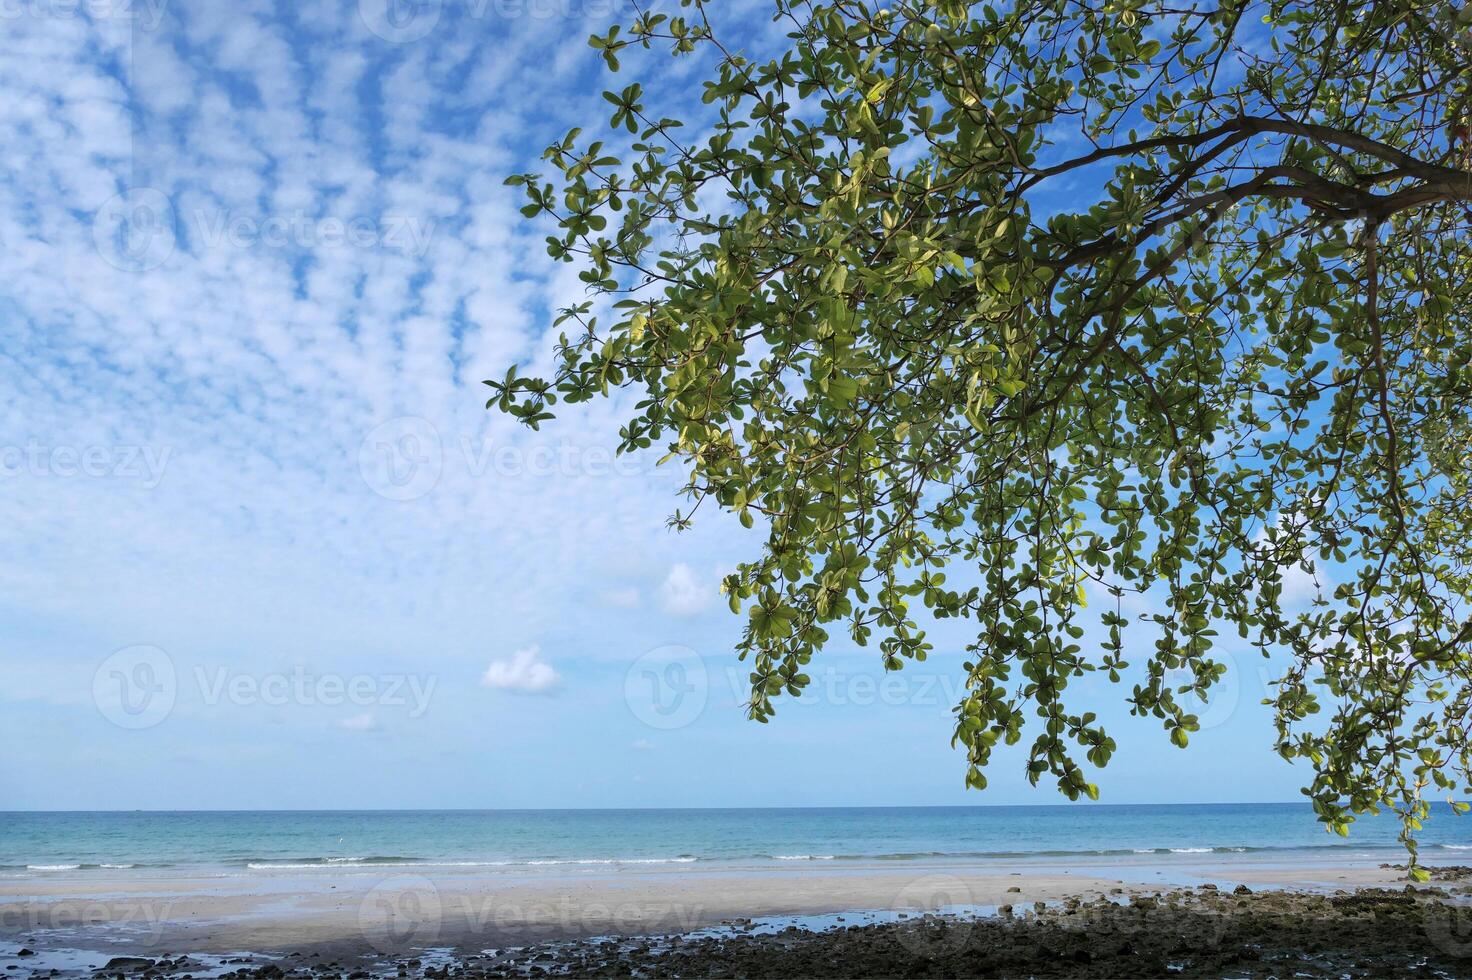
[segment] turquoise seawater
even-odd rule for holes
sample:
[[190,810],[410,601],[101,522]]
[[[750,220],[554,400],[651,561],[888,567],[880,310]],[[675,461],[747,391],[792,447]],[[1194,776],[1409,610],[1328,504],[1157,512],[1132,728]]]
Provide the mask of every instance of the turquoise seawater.
[[[1360,819],[1348,840],[1327,834],[1306,804],[1130,805],[628,810],[129,812],[0,812],[0,875],[14,877],[156,868],[252,870],[405,866],[525,869],[659,864],[772,863],[799,861],[863,862],[987,861],[1068,863],[1120,856],[1189,854],[1278,855],[1286,861],[1331,858],[1402,860],[1393,818]],[[1472,850],[1472,818],[1460,818],[1439,805],[1421,836],[1424,859],[1432,863],[1455,863]]]

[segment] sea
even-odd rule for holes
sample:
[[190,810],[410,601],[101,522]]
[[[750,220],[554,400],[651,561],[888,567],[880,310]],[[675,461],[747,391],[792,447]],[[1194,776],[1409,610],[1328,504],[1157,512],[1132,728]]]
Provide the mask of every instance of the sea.
[[[671,865],[702,869],[735,865],[795,869],[807,861],[832,866],[931,864],[1080,866],[1189,859],[1270,861],[1287,865],[1336,861],[1405,861],[1393,815],[1359,818],[1347,839],[1327,833],[1306,803],[1276,804],[959,806],[723,809],[612,809],[512,810],[0,812],[0,877],[13,879],[159,873],[195,876],[333,872],[401,867],[526,874]],[[1441,804],[1419,835],[1422,860],[1433,865],[1472,859],[1472,818],[1461,818]]]

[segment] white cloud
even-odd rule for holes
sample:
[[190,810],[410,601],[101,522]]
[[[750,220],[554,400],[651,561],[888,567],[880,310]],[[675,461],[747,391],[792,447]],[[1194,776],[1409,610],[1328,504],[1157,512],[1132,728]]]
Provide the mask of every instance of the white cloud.
[[1286,606],[1296,606],[1308,604],[1323,594],[1333,594],[1333,580],[1319,567],[1318,563],[1311,559],[1307,562],[1308,568],[1298,565],[1293,565],[1283,570],[1281,600]]
[[653,743],[647,739],[639,739],[632,743],[632,749],[639,751],[651,751],[654,747]]
[[560,675],[551,665],[539,659],[541,651],[536,644],[514,652],[509,660],[494,661],[488,668],[482,678],[482,684],[487,687],[516,693],[537,694],[547,693],[560,682]]
[[684,563],[675,563],[660,588],[660,602],[664,612],[677,616],[694,616],[704,611],[710,604],[716,593],[714,583],[702,580],[692,568]]
[[[519,362],[527,375],[555,368],[551,312],[584,296],[575,269],[549,259],[540,245],[548,227],[520,219],[521,193],[501,185],[506,174],[540,166],[541,148],[572,126],[603,117],[599,59],[582,42],[595,27],[573,18],[463,18],[410,45],[372,37],[352,0],[284,6],[250,1],[243,5],[169,4],[157,30],[139,30],[122,18],[9,17],[0,33],[0,123],[8,166],[0,177],[0,260],[7,353],[0,366],[0,588],[7,610],[0,702],[31,701],[26,711],[96,713],[93,671],[114,650],[150,643],[179,659],[181,686],[194,663],[264,674],[330,649],[353,652],[325,670],[474,678],[474,665],[497,657],[486,683],[508,691],[556,684],[557,672],[532,654],[520,669],[508,648],[466,656],[476,639],[513,618],[525,637],[598,632],[594,654],[613,661],[649,644],[632,618],[609,608],[658,608],[657,585],[677,556],[704,570],[728,561],[717,520],[676,544],[663,525],[683,477],[654,467],[655,446],[631,468],[609,464],[637,393],[577,406],[537,433],[485,409],[481,381]],[[401,708],[379,704],[324,713],[259,713],[286,737],[300,733],[408,732],[463,745],[456,721],[410,727]],[[161,732],[165,747],[221,757],[189,727],[203,708],[185,695]],[[0,712],[0,737],[23,738],[40,729],[26,713]],[[61,768],[44,793],[82,805]],[[143,786],[146,753],[111,775]],[[507,85],[527,63],[545,66],[536,87]]]
[[[1286,609],[1305,606],[1321,596],[1332,595],[1336,584],[1335,576],[1308,553],[1302,563],[1289,565],[1281,569],[1281,590],[1279,601]],[[1258,531],[1253,540],[1254,545],[1265,550],[1271,542],[1268,528],[1264,527]],[[1288,522],[1282,514],[1274,522],[1281,533]]]
[[[587,581],[569,573],[573,556],[660,548],[678,474],[618,474],[607,465],[629,406],[616,401],[582,406],[539,434],[483,409],[478,381],[534,357],[523,373],[547,371],[553,352],[548,313],[583,292],[574,272],[540,254],[544,229],[519,218],[520,194],[500,180],[540,157],[541,147],[602,99],[573,85],[575,71],[598,66],[579,23],[501,22],[497,45],[447,45],[451,25],[419,44],[389,45],[366,33],[352,0],[282,17],[269,3],[219,11],[173,7],[155,32],[80,18],[16,18],[0,36],[0,129],[22,135],[6,148],[16,163],[0,181],[0,265],[15,356],[0,362],[1,525],[15,569],[0,569],[0,593],[32,613],[103,623],[123,646],[197,614],[201,627],[234,609],[259,632],[251,647],[272,648],[287,619],[257,614],[295,604],[322,610],[322,633],[394,646],[452,646],[490,621],[516,613],[530,632],[568,617],[568,603],[545,597],[594,593],[609,569],[593,566]],[[585,52],[564,76],[549,68],[538,95],[450,82],[472,66],[513,74],[517,63],[550,64],[563,48]],[[118,193],[144,189],[173,221],[157,223],[159,254],[121,255],[123,220],[160,211],[118,206]],[[386,421],[420,419],[436,439],[373,438]],[[67,478],[67,453],[102,452],[104,476]],[[183,608],[149,609],[178,582],[209,578]],[[241,84],[258,93],[250,111],[226,112]],[[380,469],[402,477],[414,494],[386,494]],[[609,606],[626,607],[640,597],[628,589],[609,594]],[[552,450],[553,473],[527,463]],[[219,574],[218,554],[229,553],[231,571]],[[107,386],[79,384],[103,370]],[[391,99],[360,96],[383,85]]]
[[640,595],[638,589],[631,587],[616,589],[609,589],[599,593],[599,600],[603,605],[619,608],[633,608],[638,606],[640,602]]

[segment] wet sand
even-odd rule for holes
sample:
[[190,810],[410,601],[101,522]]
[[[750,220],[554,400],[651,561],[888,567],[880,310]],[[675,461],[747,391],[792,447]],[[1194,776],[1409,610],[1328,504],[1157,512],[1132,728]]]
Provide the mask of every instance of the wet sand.
[[192,881],[175,888],[159,881],[121,893],[88,893],[67,882],[27,901],[0,900],[0,931],[12,937],[22,925],[81,943],[127,927],[129,949],[190,951],[273,950],[366,944],[379,948],[496,946],[589,936],[684,932],[736,918],[818,914],[860,909],[931,911],[950,906],[994,906],[1010,900],[1056,901],[1071,895],[1102,895],[1121,881],[1059,874],[982,876],[953,871],[756,874],[699,874],[642,871],[629,874],[535,880],[407,874],[334,878],[332,882],[310,881],[297,893],[223,894]]
[[1407,890],[1402,870],[1371,865],[1279,867],[1232,862],[1080,869],[864,866],[793,871],[660,869],[568,875],[368,873],[214,878],[120,875],[97,879],[0,881],[0,969],[14,977],[56,968],[84,975],[118,957],[136,957],[131,969],[156,975],[273,975],[274,968],[309,975],[433,975],[447,966],[469,976],[517,975],[528,971],[652,975],[1157,975],[1178,972],[1254,974],[1257,966],[1321,975],[1293,959],[1296,954],[1353,976],[1356,958],[1378,965],[1377,975],[1457,975],[1472,972],[1472,880],[1453,870],[1427,887]]

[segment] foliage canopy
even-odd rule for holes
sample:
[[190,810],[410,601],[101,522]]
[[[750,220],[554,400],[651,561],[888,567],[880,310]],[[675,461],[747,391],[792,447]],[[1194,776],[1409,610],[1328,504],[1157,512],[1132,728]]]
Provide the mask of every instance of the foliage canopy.
[[536,427],[553,409],[631,387],[642,397],[621,435],[625,452],[661,443],[688,471],[689,512],[708,499],[766,531],[762,552],[724,581],[732,609],[748,615],[739,651],[752,664],[750,715],[765,722],[836,628],[877,647],[889,669],[931,654],[922,616],[974,620],[954,734],[978,789],[996,743],[1031,738],[1027,773],[1074,797],[1099,793],[1084,766],[1104,767],[1116,745],[1092,713],[1069,709],[1068,684],[1095,670],[1122,684],[1133,713],[1156,718],[1182,747],[1199,720],[1181,703],[1222,678],[1220,629],[1287,665],[1272,689],[1279,753],[1313,766],[1309,794],[1322,821],[1343,834],[1356,814],[1390,806],[1401,814],[1414,868],[1415,832],[1432,796],[1468,793],[1472,696],[1472,285],[1472,10],[1443,2],[1204,2],[1023,0],[991,5],[941,0],[774,0],[784,41],[774,55],[748,59],[725,44],[701,0],[684,0],[670,13],[647,12],[590,40],[614,71],[631,50],[658,47],[697,61],[709,117],[687,127],[650,107],[640,83],[604,93],[613,110],[603,140],[574,131],[546,151],[547,173],[519,175],[529,215],[556,223],[548,253],[579,265],[589,301],[564,311],[555,377],[493,380],[491,404]]

